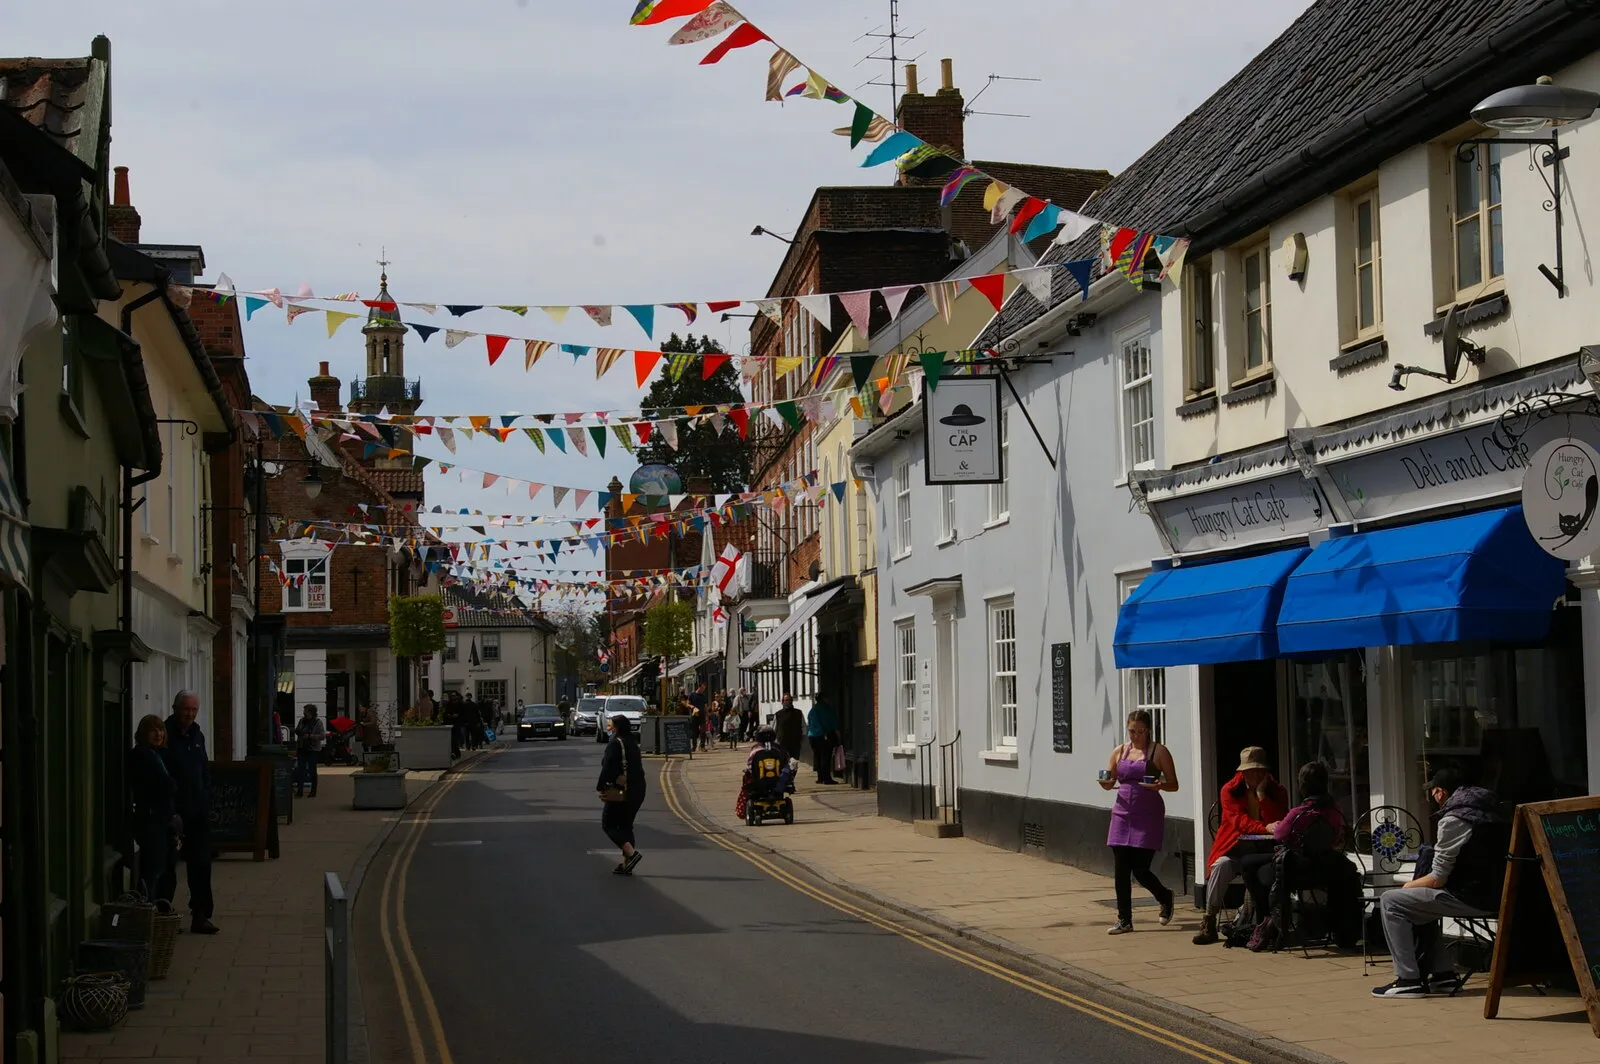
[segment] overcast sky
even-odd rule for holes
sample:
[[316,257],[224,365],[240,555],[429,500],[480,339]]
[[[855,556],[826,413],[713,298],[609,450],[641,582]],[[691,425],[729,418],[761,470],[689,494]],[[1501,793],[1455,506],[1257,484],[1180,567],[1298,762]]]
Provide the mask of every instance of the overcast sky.
[[[790,233],[816,185],[887,182],[890,168],[861,171],[832,127],[848,123],[848,108],[807,100],[780,105],[762,101],[769,46],[735,52],[716,67],[696,65],[707,46],[666,47],[673,26],[629,27],[633,0],[384,0],[244,4],[197,0],[55,0],[0,5],[0,39],[9,53],[83,57],[97,32],[112,39],[114,164],[128,165],[145,241],[203,244],[211,280],[224,271],[241,287],[376,292],[379,250],[386,247],[396,299],[483,304],[631,303],[762,295],[785,249],[777,240],[748,236],[755,224]],[[903,30],[922,34],[905,51],[922,55],[925,88],[947,56],[969,101],[992,74],[1044,80],[996,83],[976,106],[1030,118],[971,117],[966,135],[969,157],[1118,170],[1136,158],[1267,44],[1308,5],[1306,0],[1004,0],[902,0]],[[408,341],[406,374],[422,378],[426,414],[466,414],[638,408],[640,396],[627,360],[598,383],[591,363],[552,354],[527,374],[517,348],[489,368],[479,341],[447,351],[439,335],[426,345]],[[877,42],[857,38],[886,25],[889,0],[738,0],[738,9],[801,59],[883,113],[891,109],[889,89],[861,86],[886,67],[860,61]],[[262,397],[292,403],[322,359],[346,382],[363,370],[356,321],[328,340],[320,314],[290,325],[268,307],[245,330],[252,384]],[[460,446],[459,462],[526,479],[597,489],[627,461],[543,457],[521,436],[506,444],[478,441]],[[525,320],[494,311],[471,315],[464,328],[606,346],[652,346],[625,315],[608,331],[570,320],[560,327],[535,310]],[[430,474],[428,502],[526,513],[529,503]],[[730,350],[743,350],[748,322],[713,328]],[[683,319],[662,311],[657,340]],[[448,458],[434,439],[418,451]]]

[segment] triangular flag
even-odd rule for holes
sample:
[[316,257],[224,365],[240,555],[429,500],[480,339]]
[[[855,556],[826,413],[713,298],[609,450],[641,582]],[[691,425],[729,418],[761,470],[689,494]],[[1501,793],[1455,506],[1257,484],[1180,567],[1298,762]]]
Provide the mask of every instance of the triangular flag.
[[951,321],[958,282],[949,281],[931,283],[924,288],[928,296],[947,324]]
[[679,310],[684,314],[687,320],[686,324],[692,325],[697,320],[698,314],[698,309],[696,304],[692,303],[673,303],[664,305],[671,308]]
[[1033,218],[1045,210],[1048,205],[1046,201],[1031,196],[1026,199],[1013,217],[1009,230],[1012,235],[1017,235],[1023,232]]
[[511,338],[497,335],[486,335],[485,337],[488,360],[492,367],[504,351]]
[[1001,309],[1004,297],[1004,290],[1005,272],[968,278],[970,285],[989,300],[997,312]]
[[637,322],[648,338],[653,336],[653,322],[655,310],[654,305],[629,305],[624,308]]
[[722,0],[718,1],[688,21],[668,40],[668,44],[674,46],[696,43],[719,36],[742,20],[742,16]]
[[655,429],[672,450],[676,451],[678,447],[678,434],[676,422],[670,420],[656,422]]
[[749,410],[742,406],[737,406],[729,410],[728,417],[735,425],[741,439],[747,438],[749,422]]
[[622,349],[599,349],[596,360],[596,380],[604,376],[626,352]]
[[663,356],[663,351],[635,351],[634,355],[637,386],[642,389]]
[[1005,186],[991,207],[991,224],[998,225],[1005,219],[1016,205],[1028,198],[1026,193],[1019,189]]
[[970,183],[985,176],[981,171],[969,166],[960,166],[947,179],[941,191],[940,206],[945,207],[953,203]]
[[454,430],[442,427],[438,427],[436,433],[440,440],[452,454],[455,452]]
[[1076,241],[1098,225],[1097,220],[1071,210],[1064,210],[1060,218],[1061,228],[1053,242],[1057,246],[1068,244]]
[[852,149],[856,148],[866,136],[870,127],[876,116],[872,109],[862,103],[857,102],[854,116],[849,131]]
[[498,305],[497,308],[514,314],[520,317],[525,316],[529,307],[522,305]]
[[796,429],[801,427],[803,420],[799,411],[797,403],[791,400],[785,400],[775,404],[774,408],[783,421],[791,428]]
[[475,334],[469,331],[452,329],[446,329],[446,344],[447,348],[453,348],[461,343],[466,339]]
[[896,160],[926,143],[913,134],[901,130],[892,134],[880,144],[876,146],[861,165],[865,168],[873,167]]
[[891,323],[897,319],[910,291],[916,286],[908,285],[885,287],[879,291],[887,306]]
[[631,25],[647,25],[659,23],[669,19],[698,14],[706,9],[712,0],[640,0],[630,20]]
[[346,321],[357,316],[356,314],[325,310],[326,319],[327,335],[331,338],[340,326]]
[[773,360],[773,370],[775,376],[781,378],[802,364],[803,358],[799,356],[776,356]]
[[440,331],[439,327],[423,325],[415,323],[408,323],[413,330],[417,333],[422,342],[426,343],[431,336]]
[[289,304],[286,308],[286,320],[291,323],[299,316],[306,313],[312,312],[315,308],[293,304]]
[[920,355],[919,360],[930,389],[935,390],[944,371],[945,365],[945,353],[935,352]]
[[877,360],[875,355],[850,355],[850,360],[853,383],[855,390],[859,391],[866,383],[870,379],[872,370]]
[[445,305],[447,310],[454,316],[461,317],[468,313],[483,309],[481,305]]
[[586,457],[588,453],[586,440],[582,429],[574,428],[568,428],[566,431],[568,438],[579,454]]
[[558,324],[563,322],[570,308],[569,306],[542,306],[540,309],[546,313],[550,318]]
[[1051,306],[1051,293],[1054,270],[1052,266],[1026,269],[1016,272],[1015,276],[1040,306],[1047,309]]
[[1082,295],[1082,300],[1087,301],[1089,297],[1093,270],[1096,259],[1083,259],[1070,261],[1063,264],[1075,280]]
[[[783,318],[782,304],[780,300],[773,299],[755,300],[757,311],[774,323],[781,326]],[[711,305],[714,311],[716,305]]]
[[820,324],[825,332],[832,332],[832,297],[828,295],[803,295],[795,297],[797,302]]
[[267,298],[252,296],[244,296],[243,300],[245,304],[246,312],[246,321],[249,321],[255,311],[267,305],[269,301]]
[[[598,427],[590,427],[588,431],[597,449],[599,456],[603,458],[605,454],[607,442],[607,432],[604,426]],[[578,500],[578,505],[582,506],[582,500]]]
[[612,323],[613,307],[608,305],[586,305],[581,308],[598,325],[602,327],[609,327]]
[[546,435],[547,439],[557,447],[558,451],[566,454],[566,439],[563,432],[559,430],[550,430]]
[[721,41],[700,61],[700,65],[711,65],[719,62],[732,50],[753,45],[761,41],[771,40],[766,34],[750,23],[746,22],[739,25]]
[[702,380],[709,380],[721,366],[729,362],[731,356],[724,354],[707,354],[702,357]]
[[525,344],[525,371],[530,369],[553,344],[553,341],[527,340]]
[[538,428],[526,428],[524,431],[542,454],[545,453],[545,442],[543,434]]
[[864,338],[870,337],[871,297],[873,292],[867,291],[840,293],[838,297],[859,334]]
[[1022,239],[1025,244],[1051,233],[1058,225],[1063,212],[1061,208],[1052,204],[1047,204],[1044,209],[1034,216],[1022,233]]
[[780,47],[774,53],[769,62],[769,72],[765,100],[770,101],[781,101],[783,97],[783,82],[788,75],[801,66],[800,61]]

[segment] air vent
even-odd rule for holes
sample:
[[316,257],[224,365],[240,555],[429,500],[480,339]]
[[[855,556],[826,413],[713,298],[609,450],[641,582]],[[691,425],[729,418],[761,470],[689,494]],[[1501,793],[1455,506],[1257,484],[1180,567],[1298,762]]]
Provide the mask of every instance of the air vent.
[[1044,825],[1034,822],[1024,822],[1023,827],[1023,844],[1025,848],[1031,848],[1044,849],[1046,837]]

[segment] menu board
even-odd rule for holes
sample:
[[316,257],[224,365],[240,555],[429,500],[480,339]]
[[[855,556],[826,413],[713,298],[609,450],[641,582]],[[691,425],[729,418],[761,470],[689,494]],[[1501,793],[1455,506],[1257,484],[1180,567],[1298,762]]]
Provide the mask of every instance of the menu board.
[[1058,643],[1051,646],[1052,676],[1052,741],[1054,752],[1071,753],[1073,740],[1071,684],[1071,643]]
[[663,753],[668,755],[681,754],[692,756],[693,748],[689,719],[684,717],[661,719]]
[[1600,797],[1592,797],[1522,805],[1516,811],[1485,1014],[1490,1019],[1496,1015],[1502,990],[1508,986],[1565,982],[1566,973],[1555,970],[1570,964],[1571,976],[1583,998],[1593,1032],[1600,1038],[1600,909]]
[[270,835],[275,835],[275,818],[272,814],[272,775],[270,765],[262,759],[233,762],[211,762],[209,766],[211,781],[211,797],[208,819],[211,849],[218,852],[249,852],[257,862],[266,859]]

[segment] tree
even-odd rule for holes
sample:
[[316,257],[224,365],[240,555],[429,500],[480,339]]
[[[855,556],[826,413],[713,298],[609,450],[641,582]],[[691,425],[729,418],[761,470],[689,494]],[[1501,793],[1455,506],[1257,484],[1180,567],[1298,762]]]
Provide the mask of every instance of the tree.
[[605,682],[607,675],[600,667],[599,652],[606,644],[601,622],[601,615],[574,602],[569,602],[546,614],[547,619],[556,626],[555,644],[567,657],[565,674],[576,676],[581,684]]
[[[731,425],[720,436],[709,422],[687,429],[680,424],[677,450],[656,435],[636,452],[640,464],[664,464],[676,469],[686,486],[696,481],[705,481],[711,493],[731,493],[745,490],[751,474],[751,448],[748,439],[742,439]],[[676,411],[688,406],[745,403],[732,362],[725,363],[705,380],[700,359],[693,359],[676,381],[671,374],[670,355],[722,353],[720,345],[710,336],[680,338],[675,332],[661,347],[669,356],[667,367],[649,389],[642,405],[646,410],[669,409]]]
[[420,690],[420,658],[428,654],[442,652],[446,643],[442,597],[435,595],[396,596],[389,599],[389,625],[390,649],[396,658],[410,661],[413,672],[413,690]]
[[[667,659],[668,673],[676,661],[693,650],[695,612],[688,602],[673,597],[651,606],[645,613],[643,638],[644,650],[649,655]],[[667,706],[663,700],[662,711],[667,712]]]

